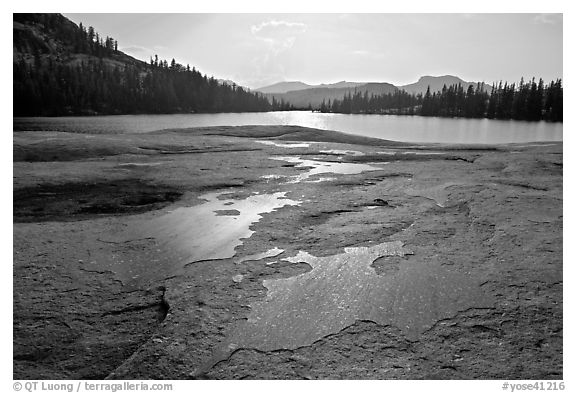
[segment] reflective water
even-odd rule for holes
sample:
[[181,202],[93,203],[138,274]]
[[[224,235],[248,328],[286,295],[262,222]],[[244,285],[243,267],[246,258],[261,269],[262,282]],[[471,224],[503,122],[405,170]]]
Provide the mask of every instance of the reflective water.
[[321,150],[318,152],[329,154],[343,155],[362,156],[366,154],[364,153],[359,151],[351,150],[329,149],[331,150]]
[[[226,199],[224,193],[210,193],[200,196],[205,202],[195,206],[178,208],[164,214],[150,218],[140,219],[131,224],[126,232],[115,237],[115,241],[133,241],[137,239],[154,238],[158,245],[158,253],[172,253],[174,258],[163,256],[152,268],[147,266],[146,271],[136,272],[140,278],[154,274],[166,277],[179,274],[183,266],[198,261],[232,258],[236,253],[235,249],[255,232],[249,228],[262,218],[262,214],[271,212],[286,206],[294,206],[301,203],[284,197],[286,192],[277,192],[272,194],[251,195],[244,199]],[[283,250],[276,248],[264,252],[241,258],[237,262],[261,259],[281,254]],[[234,211],[234,214],[218,214],[223,211]],[[143,269],[143,266],[134,265],[134,270]]]
[[277,256],[283,253],[285,251],[284,250],[277,247],[272,248],[274,249],[270,249],[264,252],[250,255],[238,258],[234,263],[239,264],[246,261],[257,261],[259,260]]
[[63,131],[96,133],[107,132],[130,132],[139,133],[174,128],[217,126],[265,125],[294,125],[339,131],[354,134],[398,141],[426,143],[518,143],[540,141],[562,141],[562,123],[507,121],[480,119],[458,119],[409,116],[326,114],[299,111],[285,112],[200,114],[154,115],[134,115],[87,117],[43,118],[14,118],[14,131],[29,130]]
[[277,157],[270,157],[270,159],[279,160],[297,164],[295,167],[303,167],[301,168],[311,167],[310,171],[291,177],[294,178],[287,183],[298,183],[306,180],[312,176],[325,173],[346,174],[358,174],[367,171],[381,170],[382,168],[365,164],[349,163],[332,162],[302,159],[298,157],[290,156],[281,156]]
[[327,335],[336,333],[351,325],[357,320],[370,320],[382,325],[392,325],[398,328],[410,339],[415,339],[438,321],[470,307],[489,307],[493,301],[483,294],[478,284],[469,275],[449,269],[435,262],[424,263],[407,260],[396,270],[384,275],[377,275],[371,264],[378,258],[413,254],[399,241],[377,244],[372,247],[356,247],[346,248],[343,254],[325,257],[316,257],[301,250],[295,257],[287,258],[288,262],[309,264],[313,270],[300,275],[283,279],[264,280],[263,284],[268,290],[265,300],[253,303],[247,321],[241,323],[229,336],[222,349],[223,355],[238,348],[254,348],[264,351],[280,349],[293,349],[309,345]]
[[255,142],[259,143],[272,146],[287,148],[306,148],[310,147],[310,143],[280,143],[272,141],[263,140],[261,141],[257,141]]

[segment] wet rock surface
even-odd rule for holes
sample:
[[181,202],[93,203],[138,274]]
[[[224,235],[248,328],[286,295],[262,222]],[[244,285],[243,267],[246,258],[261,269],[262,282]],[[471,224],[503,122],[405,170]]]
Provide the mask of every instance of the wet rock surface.
[[[294,127],[218,127],[195,130],[177,130],[135,135],[86,135],[33,132],[14,133],[14,378],[227,379],[559,379],[563,377],[562,172],[562,143],[486,146],[407,145]],[[215,220],[241,220],[243,204],[276,194],[278,205],[247,220],[233,242],[224,235],[208,257],[178,247],[183,232],[201,233],[212,221],[199,224],[179,213],[212,205],[206,215]],[[334,173],[328,169],[341,166],[320,164],[328,172],[310,173],[315,167],[297,164],[309,160],[370,166],[369,170]],[[172,235],[158,230],[171,214],[192,225]],[[105,212],[97,206],[116,206]]]

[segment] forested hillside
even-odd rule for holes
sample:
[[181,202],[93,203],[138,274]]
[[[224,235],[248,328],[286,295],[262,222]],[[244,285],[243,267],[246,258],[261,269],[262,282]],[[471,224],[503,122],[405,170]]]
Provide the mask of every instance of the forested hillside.
[[79,26],[59,14],[14,14],[13,71],[14,116],[39,116],[156,113],[225,112],[242,112],[286,109],[286,105],[276,102],[274,107],[262,94],[250,92],[240,87],[219,83],[216,79],[207,77],[192,67],[154,58],[148,63],[132,58],[118,50],[118,43],[113,37],[103,37],[91,27]]

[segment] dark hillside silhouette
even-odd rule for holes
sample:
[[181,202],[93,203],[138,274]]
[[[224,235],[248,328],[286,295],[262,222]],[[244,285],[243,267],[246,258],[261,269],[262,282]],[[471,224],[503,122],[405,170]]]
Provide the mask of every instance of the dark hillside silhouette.
[[91,27],[75,24],[60,14],[14,14],[14,51],[13,78],[14,116],[46,116],[112,114],[211,112],[245,112],[290,109],[284,102],[271,103],[262,94],[250,92],[241,87],[220,83],[192,68],[177,63],[174,59],[169,63],[156,57],[148,63],[132,58],[118,50],[118,43],[113,37],[103,37]]

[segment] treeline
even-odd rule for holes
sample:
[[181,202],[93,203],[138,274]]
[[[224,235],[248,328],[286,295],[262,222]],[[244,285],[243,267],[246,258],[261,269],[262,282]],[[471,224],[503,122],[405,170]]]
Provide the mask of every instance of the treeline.
[[429,87],[424,95],[420,94],[410,94],[402,90],[387,94],[370,96],[365,92],[348,93],[342,100],[323,102],[320,108],[320,112],[349,113],[369,113],[474,118],[507,119],[535,121],[543,120],[555,122],[563,122],[563,90],[561,78],[546,85],[541,78],[537,83],[534,79],[527,83],[522,79],[519,84],[500,83],[489,88],[482,83],[471,85],[465,90],[461,84],[446,86],[439,92],[431,93]]
[[356,91],[353,93],[347,93],[342,100],[335,99],[327,102],[324,99],[320,106],[320,112],[329,112],[351,114],[365,113],[406,114],[415,115],[416,107],[421,104],[421,97],[408,93],[403,90],[396,90],[396,92],[377,95],[376,94],[369,95],[367,91],[362,92]]
[[129,65],[119,66],[111,66],[102,59],[98,61],[82,61],[75,65],[64,64],[48,59],[38,66],[21,61],[14,66],[14,116],[49,116],[72,115],[109,114],[216,112],[242,112],[275,110],[264,96],[250,93],[239,87],[223,85],[193,69],[179,65],[180,69],[159,67],[154,69],[142,70],[138,67]]
[[37,26],[44,34],[57,40],[67,46],[67,58],[63,60],[61,52],[55,56],[49,45],[29,36],[26,42],[15,43],[15,48],[32,48],[31,56],[21,56],[13,65],[14,116],[45,116],[109,114],[165,113],[216,112],[247,112],[291,109],[283,102],[270,103],[263,95],[247,91],[240,87],[221,83],[213,78],[209,78],[193,68],[179,64],[173,59],[170,64],[165,60],[151,59],[150,64],[138,61],[118,51],[118,42],[110,37],[103,38],[91,27],[78,26],[57,14],[20,16],[19,21]]

